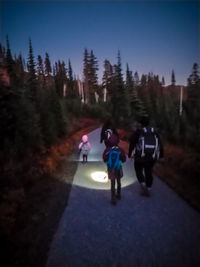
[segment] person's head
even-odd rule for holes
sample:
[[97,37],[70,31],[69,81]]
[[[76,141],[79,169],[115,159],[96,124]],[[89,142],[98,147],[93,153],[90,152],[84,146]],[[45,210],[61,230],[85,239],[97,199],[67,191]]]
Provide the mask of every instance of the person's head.
[[111,130],[114,126],[114,123],[111,117],[107,118],[107,119],[104,125],[106,129],[107,128],[111,128]]
[[145,127],[149,125],[149,116],[143,116],[140,121],[142,127]]
[[82,140],[85,144],[88,140],[88,136],[87,135],[83,135],[82,138]]
[[113,134],[109,137],[108,141],[109,139],[109,143],[113,146],[114,146],[118,145],[119,141],[120,141],[118,136],[114,134]]

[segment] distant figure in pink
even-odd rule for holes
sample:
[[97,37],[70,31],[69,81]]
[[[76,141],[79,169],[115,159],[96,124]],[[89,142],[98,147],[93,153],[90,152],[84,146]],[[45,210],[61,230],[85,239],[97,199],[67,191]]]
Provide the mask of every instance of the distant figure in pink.
[[89,150],[91,149],[91,146],[88,140],[88,136],[87,135],[83,135],[82,137],[82,141],[79,145],[79,150],[82,154],[82,163],[87,163]]

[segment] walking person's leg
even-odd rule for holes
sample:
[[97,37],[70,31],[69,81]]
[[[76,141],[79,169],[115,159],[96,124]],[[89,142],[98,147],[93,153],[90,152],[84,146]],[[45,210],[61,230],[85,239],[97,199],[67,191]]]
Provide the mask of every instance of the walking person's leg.
[[148,190],[148,193],[150,193],[153,182],[153,173],[152,175],[153,170],[154,162],[150,161],[151,162],[146,162],[145,165],[144,169],[146,181],[146,185]]
[[138,181],[140,184],[142,188],[143,189],[144,189],[146,184],[145,183],[145,178],[143,173],[144,169],[144,164],[142,162],[138,161],[135,160],[134,165],[135,170],[137,179],[138,179]]
[[115,205],[116,204],[115,191],[115,179],[111,179],[111,203]]
[[116,194],[117,199],[119,199],[120,201],[121,197],[121,178],[118,177],[117,180],[117,196]]
[[83,155],[83,163],[86,163],[86,159],[87,157],[84,153]]

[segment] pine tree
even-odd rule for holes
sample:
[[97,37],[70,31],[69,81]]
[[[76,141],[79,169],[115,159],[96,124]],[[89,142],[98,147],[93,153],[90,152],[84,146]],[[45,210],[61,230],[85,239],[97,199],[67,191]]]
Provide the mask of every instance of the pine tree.
[[89,58],[88,51],[85,47],[84,53],[83,68],[84,84],[84,91],[85,97],[84,102],[87,103],[89,98],[89,81],[88,83],[89,79]]
[[108,60],[105,60],[104,63],[104,71],[102,81],[103,90],[105,90],[106,97],[106,101],[110,101],[111,98],[113,93],[113,68],[111,64]]
[[113,115],[116,121],[116,122],[123,121],[126,111],[127,105],[125,95],[125,91],[122,73],[120,51],[118,51],[117,58],[117,65],[114,66],[114,82],[115,90],[113,90],[112,100],[113,108]]
[[5,53],[5,49],[1,44],[0,42],[0,66],[4,65],[5,64],[5,60],[6,56]]
[[175,86],[176,83],[174,70],[172,70],[171,81],[171,85],[174,86]]
[[18,87],[20,92],[22,93],[24,89],[25,80],[25,76],[24,65],[21,53],[20,53],[16,60],[15,65],[15,71],[17,78],[17,82],[16,86]]
[[64,96],[64,91],[63,93],[64,88],[64,84],[67,84],[67,80],[65,64],[63,60],[62,63],[59,59],[58,62],[55,63],[55,70],[56,74],[54,78],[55,80],[56,91],[59,96],[62,97]]
[[88,68],[89,66],[88,77],[88,81],[89,97],[89,101],[91,104],[95,104],[96,102],[95,97],[95,93],[97,93],[98,89],[98,78],[97,74],[98,68],[98,63],[96,57],[94,55],[93,50],[91,50],[89,58],[89,62]]
[[52,72],[51,64],[50,59],[48,53],[45,53],[45,63],[44,61],[45,65],[45,74],[49,77]]
[[194,63],[193,67],[192,72],[188,79],[187,98],[187,106],[188,112],[194,116],[194,112],[199,108],[200,96],[200,82],[199,67],[197,63]]
[[38,55],[37,62],[37,72],[38,76],[44,76],[44,70],[43,61],[41,55]]
[[134,74],[134,79],[133,77],[134,83],[134,84],[136,87],[139,86],[140,82],[138,73],[137,70]]
[[75,96],[74,87],[73,73],[70,58],[68,61],[68,82],[67,84],[68,96],[72,97]]
[[11,51],[9,42],[8,37],[7,35],[6,38],[6,43],[7,47],[6,56],[6,67],[8,74],[10,78],[11,86],[11,88],[15,88],[16,87],[17,79],[15,71],[15,61],[13,59]]
[[36,74],[34,58],[33,52],[31,39],[29,39],[29,48],[28,65],[28,85],[30,93],[30,98],[31,96],[32,101],[36,101],[37,93],[37,85]]
[[165,86],[165,80],[163,76],[162,79],[162,86]]

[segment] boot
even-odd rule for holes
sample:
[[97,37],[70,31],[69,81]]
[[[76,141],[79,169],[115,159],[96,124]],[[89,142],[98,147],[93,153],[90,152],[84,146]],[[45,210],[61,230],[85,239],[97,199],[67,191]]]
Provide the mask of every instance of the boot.
[[116,196],[118,200],[121,200],[121,185],[120,181],[118,181],[117,194]]
[[112,179],[111,182],[111,204],[116,205],[115,190],[115,179]]
[[115,195],[112,195],[111,198],[111,203],[112,205],[116,205],[116,200]]
[[121,192],[117,192],[116,198],[119,200],[121,200]]

